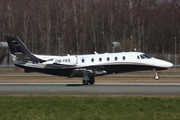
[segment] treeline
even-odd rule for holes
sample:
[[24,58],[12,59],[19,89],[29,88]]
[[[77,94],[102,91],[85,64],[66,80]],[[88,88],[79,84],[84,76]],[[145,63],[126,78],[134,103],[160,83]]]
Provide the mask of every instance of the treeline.
[[1,41],[5,41],[4,35],[18,35],[29,48],[32,52],[42,54],[51,54],[58,55],[59,53],[64,54],[70,53],[71,54],[81,54],[92,53],[95,51],[100,52],[111,52],[111,44],[113,41],[117,41],[121,43],[120,51],[132,51],[135,47],[138,51],[142,51],[148,53],[170,53],[174,54],[175,52],[180,53],[180,0],[104,0],[0,0],[0,35]]

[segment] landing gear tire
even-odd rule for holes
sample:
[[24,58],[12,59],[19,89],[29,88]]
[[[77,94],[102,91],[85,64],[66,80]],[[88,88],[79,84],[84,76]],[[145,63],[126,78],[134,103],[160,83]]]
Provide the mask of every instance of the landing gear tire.
[[89,82],[92,86],[93,85],[95,81],[94,80],[90,80]]
[[154,77],[155,80],[158,80],[160,78],[158,74],[154,68],[153,70],[152,70],[155,76]]
[[95,81],[94,77],[89,77],[90,81],[89,79],[89,82],[92,86],[95,82]]
[[88,85],[88,81],[87,80],[83,80],[83,85]]
[[160,78],[159,75],[155,75],[154,78],[156,80],[158,80]]

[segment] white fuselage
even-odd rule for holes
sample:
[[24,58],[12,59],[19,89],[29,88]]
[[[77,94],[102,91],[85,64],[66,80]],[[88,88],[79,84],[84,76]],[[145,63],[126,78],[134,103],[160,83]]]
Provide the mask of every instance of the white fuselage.
[[118,53],[111,53],[97,54],[79,55],[58,56],[37,55],[35,55],[35,56],[44,60],[47,60],[47,62],[41,63],[45,65],[50,65],[54,64],[59,65],[64,65],[67,67],[72,68],[77,67],[75,68],[82,67],[94,66],[107,65],[124,65],[122,64],[131,65],[142,65],[159,67],[166,68],[172,67],[173,65],[172,63],[162,60],[147,56],[145,55],[148,55],[141,52],[122,52]]

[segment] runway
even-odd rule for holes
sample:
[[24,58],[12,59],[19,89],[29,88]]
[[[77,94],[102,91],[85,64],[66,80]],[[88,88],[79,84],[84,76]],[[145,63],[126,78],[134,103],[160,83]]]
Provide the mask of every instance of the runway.
[[[6,77],[12,76],[10,77],[15,76],[20,76],[18,77],[23,76],[54,76],[52,75],[38,73],[32,74],[34,73],[27,73],[29,74],[25,73],[24,73],[8,74],[10,73],[6,74],[0,74],[0,76],[8,76]],[[115,76],[128,77],[126,76],[131,77],[154,77],[154,75],[152,74],[141,74],[143,73],[139,74],[132,74],[122,73],[124,74],[120,74],[106,75],[107,76]],[[180,74],[160,74],[161,77],[180,77]]]
[[93,85],[83,85],[80,83],[0,83],[0,94],[120,94],[125,95],[123,94],[132,95],[180,95],[180,83],[96,83]]

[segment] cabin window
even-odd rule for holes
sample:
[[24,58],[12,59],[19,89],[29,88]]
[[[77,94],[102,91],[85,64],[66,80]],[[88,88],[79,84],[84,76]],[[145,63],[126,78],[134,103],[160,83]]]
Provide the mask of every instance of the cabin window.
[[140,59],[139,55],[138,57],[137,55],[137,59]]
[[82,63],[86,62],[85,61],[85,59],[82,59]]
[[111,59],[108,57],[107,60],[108,61]]
[[100,63],[102,60],[102,58],[99,58]]
[[91,62],[94,62],[94,58],[93,59],[92,57]]
[[119,58],[115,57],[115,61],[119,60],[117,59]]
[[124,61],[126,59],[124,55],[122,58]]

